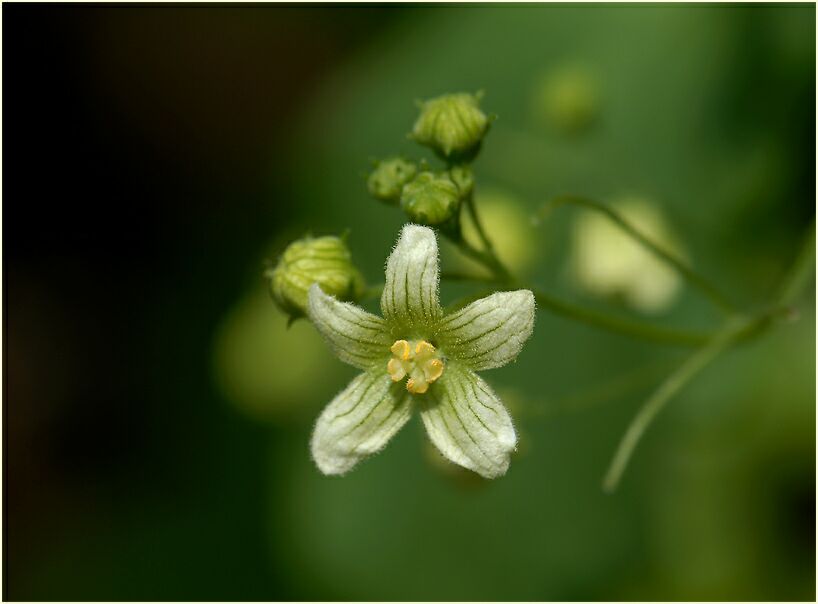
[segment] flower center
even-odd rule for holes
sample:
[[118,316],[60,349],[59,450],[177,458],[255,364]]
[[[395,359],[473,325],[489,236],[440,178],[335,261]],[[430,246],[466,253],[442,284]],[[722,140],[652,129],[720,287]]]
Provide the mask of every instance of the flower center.
[[387,371],[394,382],[401,381],[405,376],[409,376],[406,386],[408,391],[415,394],[424,394],[428,389],[430,384],[437,380],[444,372],[444,361],[440,359],[434,346],[425,340],[415,341],[398,340],[391,347],[392,356],[387,365]]

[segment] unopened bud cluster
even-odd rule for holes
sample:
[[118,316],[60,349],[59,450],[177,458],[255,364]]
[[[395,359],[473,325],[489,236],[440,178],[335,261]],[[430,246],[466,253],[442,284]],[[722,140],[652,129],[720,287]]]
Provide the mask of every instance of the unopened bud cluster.
[[413,140],[431,149],[448,164],[446,170],[434,171],[424,162],[418,164],[403,158],[395,157],[377,162],[367,181],[368,192],[375,198],[392,205],[399,205],[412,222],[430,226],[455,225],[462,202],[472,194],[474,179],[469,163],[478,152],[492,119],[479,108],[480,94],[456,93],[441,96],[419,103],[420,113],[409,136]]

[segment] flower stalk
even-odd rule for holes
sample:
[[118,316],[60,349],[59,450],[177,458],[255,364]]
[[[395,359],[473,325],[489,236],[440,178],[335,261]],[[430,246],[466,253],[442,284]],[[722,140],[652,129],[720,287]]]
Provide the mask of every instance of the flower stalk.
[[775,324],[793,316],[792,305],[801,294],[815,272],[815,224],[813,220],[798,256],[782,282],[769,308],[749,317],[735,315],[726,321],[724,327],[715,334],[706,345],[695,353],[673,373],[665,379],[643,405],[625,432],[603,481],[603,490],[610,493],[616,490],[638,443],[651,423],[669,400],[701,371],[721,354],[740,341],[759,336]]
[[697,289],[719,309],[726,314],[731,314],[738,311],[731,301],[704,277],[696,272],[680,259],[641,232],[612,208],[606,205],[584,197],[566,195],[551,199],[542,206],[536,217],[542,219],[555,209],[564,205],[570,205],[597,212],[608,218],[628,235],[681,275],[692,286]]
[[[519,283],[504,266],[490,242],[482,226],[477,227],[485,248],[481,250],[474,247],[460,235],[459,229],[456,233],[444,233],[458,248],[462,253],[485,266],[491,273],[490,277],[466,273],[444,273],[441,277],[459,281],[475,281],[496,283],[500,286],[516,287],[521,286],[526,287],[534,292],[538,305],[562,317],[602,329],[634,338],[662,344],[682,346],[699,346],[705,344],[712,337],[713,332],[689,330],[685,329],[659,326],[609,314],[565,301],[534,287]],[[481,225],[479,213],[471,195],[466,205],[472,215],[475,225]]]

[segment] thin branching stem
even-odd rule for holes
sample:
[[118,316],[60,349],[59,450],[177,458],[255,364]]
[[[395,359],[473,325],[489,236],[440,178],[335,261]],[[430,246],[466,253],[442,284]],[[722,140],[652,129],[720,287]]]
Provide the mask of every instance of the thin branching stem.
[[[546,309],[560,316],[613,332],[657,343],[686,346],[698,346],[707,342],[712,335],[711,332],[694,331],[653,325],[605,313],[584,307],[562,300],[536,288],[528,287],[534,292],[539,307]],[[460,281],[493,282],[507,288],[527,287],[516,280],[498,258],[493,246],[481,250],[476,248],[463,238],[458,230],[443,232],[458,248],[463,254],[473,259],[488,269],[492,275],[488,276],[466,273],[444,273],[442,278]],[[470,195],[467,206],[476,225],[480,223],[478,211]],[[481,238],[484,244],[490,245],[488,237],[484,233]]]
[[[560,316],[605,330],[656,343],[683,346],[699,346],[707,342],[712,337],[713,332],[699,331],[654,325],[602,312],[565,301],[536,288],[531,287],[539,307]],[[495,283],[510,288],[520,286],[516,282],[495,273],[491,276],[459,272],[444,272],[441,278],[456,281],[471,281],[485,283]],[[457,245],[462,251],[491,270],[492,266],[487,258],[487,253]]]
[[[616,212],[604,205],[581,197],[565,196],[551,200],[541,211],[541,215],[560,205],[572,204],[602,213],[654,254],[673,268],[729,316],[722,328],[711,332],[694,331],[653,325],[607,314],[570,303],[533,288],[538,305],[556,314],[599,328],[658,343],[700,347],[675,371],[666,378],[641,407],[624,434],[603,481],[603,489],[609,493],[616,489],[640,440],[656,416],[672,397],[723,352],[738,342],[756,337],[780,320],[790,318],[795,314],[791,307],[814,273],[815,261],[815,223],[811,225],[799,254],[767,308],[752,315],[740,315],[726,297],[702,276],[695,272],[682,261],[641,233]],[[470,197],[468,207],[485,249],[477,250],[459,235],[450,237],[463,253],[477,261],[491,271],[492,277],[463,273],[447,274],[444,278],[498,283],[510,287],[519,285],[498,258],[482,228],[476,206]]]
[[475,260],[490,270],[496,281],[506,284],[510,284],[514,282],[512,275],[499,259],[494,251],[489,249],[481,250],[476,248],[463,238],[459,231],[456,233],[443,232],[458,248],[463,254]]
[[792,305],[801,294],[815,274],[816,244],[816,237],[815,222],[813,221],[808,230],[801,247],[799,253],[782,282],[774,301],[775,306],[786,309]]
[[677,271],[689,284],[697,289],[715,305],[726,314],[734,314],[738,309],[708,279],[696,272],[685,262],[641,232],[629,222],[623,218],[621,214],[604,204],[579,196],[566,195],[554,198],[545,203],[538,213],[538,217],[542,218],[555,209],[564,205],[571,205],[600,213],[610,220],[652,253],[659,259]]
[[473,223],[484,248],[491,253],[496,256],[495,250],[491,241],[483,227],[481,218],[479,216],[474,199],[474,194],[472,190],[466,198],[466,206]]
[[713,337],[711,341],[688,358],[677,370],[667,377],[642,406],[632,421],[622,438],[603,481],[603,491],[614,492],[641,438],[658,413],[673,396],[732,343],[746,325],[742,320],[729,321],[727,326]]
[[539,290],[533,290],[538,306],[558,315],[609,331],[652,342],[664,344],[687,346],[699,346],[707,342],[712,336],[712,332],[698,331],[655,325],[605,313],[564,301]]
[[782,319],[791,318],[794,314],[791,307],[810,282],[815,273],[815,225],[814,220],[809,228],[799,253],[775,294],[768,308],[750,317],[735,316],[727,320],[723,328],[702,348],[696,352],[674,372],[664,380],[639,410],[624,434],[603,481],[603,489],[607,492],[613,492],[617,487],[638,443],[658,413],[675,394],[712,361],[738,341],[758,336]]

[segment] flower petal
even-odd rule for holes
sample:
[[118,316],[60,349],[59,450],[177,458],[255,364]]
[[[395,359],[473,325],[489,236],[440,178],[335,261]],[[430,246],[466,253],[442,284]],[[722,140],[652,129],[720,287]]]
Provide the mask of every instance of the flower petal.
[[438,299],[439,268],[437,240],[431,228],[409,224],[403,228],[395,248],[387,261],[386,270],[386,279],[381,301],[382,310],[385,318],[405,327],[430,325],[440,318],[442,313]]
[[486,478],[495,478],[507,473],[511,453],[516,447],[516,435],[510,416],[501,402],[488,385],[472,371],[451,363],[442,378],[422,397],[421,416],[432,441],[446,458],[455,463],[476,472]]
[[313,284],[309,291],[307,311],[310,319],[340,359],[358,368],[367,369],[378,363],[382,363],[384,375],[387,361],[390,355],[389,347],[392,343],[392,339],[388,332],[388,328],[384,320],[349,303],[341,302],[323,292],[318,284]]
[[391,438],[408,420],[411,415],[411,398],[403,385],[392,383],[384,368],[373,369],[355,378],[324,410],[316,423],[311,444],[312,456],[323,474],[334,475],[346,473],[360,460],[381,450]]
[[500,292],[476,301],[457,312],[446,317],[439,325],[436,334],[441,347],[451,356],[461,361],[474,370],[484,370],[502,366],[515,359],[525,342],[532,335],[535,313],[535,301],[532,292],[528,290],[520,290],[512,292]]

